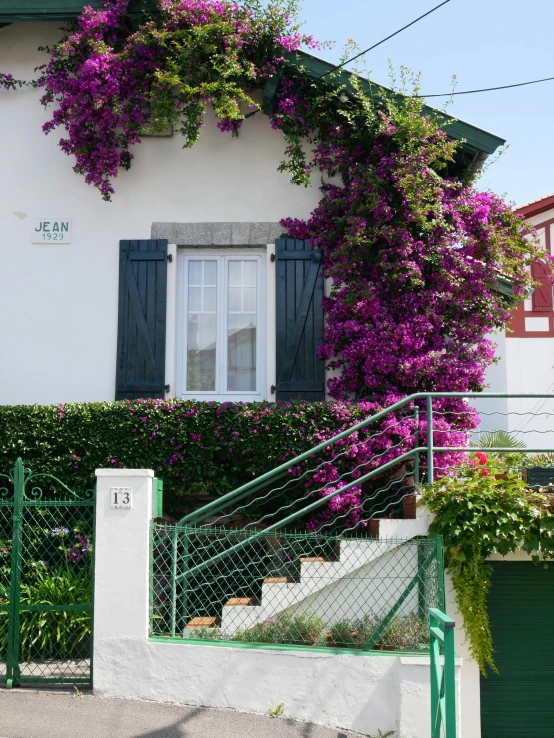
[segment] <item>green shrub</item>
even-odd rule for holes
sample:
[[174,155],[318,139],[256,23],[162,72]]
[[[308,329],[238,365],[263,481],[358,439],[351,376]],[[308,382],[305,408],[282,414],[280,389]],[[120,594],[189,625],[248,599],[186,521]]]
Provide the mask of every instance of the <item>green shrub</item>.
[[[332,647],[364,649],[384,618],[366,616],[362,618],[345,619],[337,621],[327,626],[321,618],[312,612],[297,614],[286,612],[260,622],[250,629],[239,630],[231,639],[235,641],[261,643],[311,645],[323,647]],[[419,650],[428,646],[429,640],[428,624],[426,619],[411,613],[406,615],[398,615],[393,618],[384,630],[375,646],[376,650],[385,647],[397,650]]]
[[261,622],[249,630],[240,630],[233,636],[232,640],[246,642],[285,644],[310,645],[321,641],[323,631],[325,627],[324,621],[313,613],[293,614],[285,612]]
[[[379,650],[384,647],[396,650],[419,650],[429,644],[428,622],[425,618],[421,618],[413,612],[406,615],[395,615],[382,632],[374,647]],[[384,618],[366,616],[361,618],[338,621],[332,624],[327,633],[330,644],[339,647],[351,647],[359,649],[365,648]]]
[[56,406],[0,406],[0,472],[9,471],[18,456],[33,470],[54,474],[71,488],[80,491],[95,486],[95,468],[152,468],[164,481],[164,506],[167,512],[179,512],[183,509],[182,495],[195,493],[222,494],[241,485],[366,417],[367,408],[341,403],[222,403],[176,400],[138,400],[130,402],[68,404]]
[[331,625],[326,634],[327,641],[328,645],[340,647],[349,647],[358,648],[360,647],[358,637],[357,621],[347,620],[343,620],[335,622]]
[[[90,654],[90,640],[92,633],[92,613],[85,611],[25,611],[25,604],[54,606],[59,605],[91,604],[92,590],[92,581],[90,563],[79,567],[61,566],[53,570],[40,563],[36,563],[32,577],[28,576],[28,581],[21,585],[20,642],[20,661],[38,661],[88,658]],[[5,654],[7,650],[8,622],[8,613],[3,611],[0,615],[0,654]]]

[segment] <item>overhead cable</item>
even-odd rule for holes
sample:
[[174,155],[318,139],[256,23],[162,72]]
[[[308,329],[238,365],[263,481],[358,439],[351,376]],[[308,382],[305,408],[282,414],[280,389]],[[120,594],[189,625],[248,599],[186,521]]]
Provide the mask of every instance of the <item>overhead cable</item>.
[[320,79],[343,67],[363,55],[374,49],[400,33],[418,22],[451,1],[452,0],[445,0],[438,5],[427,12],[388,36],[372,46],[329,70],[320,76],[318,79]]
[[457,92],[455,91],[448,93],[432,94],[428,95],[424,94],[417,95],[417,97],[425,98],[436,97],[448,97],[456,95],[465,95],[485,92],[508,89],[550,81],[554,80],[554,77],[546,78],[519,83],[512,84],[494,87],[471,90]]

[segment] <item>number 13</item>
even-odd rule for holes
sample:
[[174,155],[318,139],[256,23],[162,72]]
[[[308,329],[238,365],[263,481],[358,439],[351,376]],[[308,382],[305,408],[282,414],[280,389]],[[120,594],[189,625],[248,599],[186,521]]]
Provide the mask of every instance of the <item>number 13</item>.
[[[113,504],[116,505],[122,504],[127,506],[130,502],[130,495],[128,490],[114,490],[113,494],[114,496]],[[121,500],[118,498],[121,497]]]

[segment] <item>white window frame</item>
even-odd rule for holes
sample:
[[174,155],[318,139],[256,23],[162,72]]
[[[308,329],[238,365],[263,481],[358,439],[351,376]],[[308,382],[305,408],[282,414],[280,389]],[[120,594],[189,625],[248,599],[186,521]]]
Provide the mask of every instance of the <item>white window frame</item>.
[[[196,399],[208,401],[243,401],[252,402],[266,399],[266,348],[267,340],[266,317],[266,249],[241,249],[230,247],[222,249],[179,248],[177,255],[177,317],[176,396],[186,399]],[[216,340],[217,350],[216,373],[216,391],[186,391],[187,363],[188,265],[190,261],[217,261],[217,280],[216,303],[217,319]],[[237,260],[248,260],[256,262],[257,287],[256,356],[256,391],[227,391],[227,340],[228,290],[228,263]]]

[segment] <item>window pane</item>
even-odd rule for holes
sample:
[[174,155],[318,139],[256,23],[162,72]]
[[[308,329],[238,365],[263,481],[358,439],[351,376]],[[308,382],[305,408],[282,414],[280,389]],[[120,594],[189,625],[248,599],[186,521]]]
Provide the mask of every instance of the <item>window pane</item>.
[[237,286],[241,284],[241,262],[235,261],[229,261],[229,286]]
[[241,287],[230,287],[229,290],[229,308],[228,308],[230,312],[241,312]]
[[214,261],[204,261],[204,285],[210,285],[215,286],[217,282],[216,277],[217,267],[217,263]]
[[256,313],[256,293],[257,291],[255,287],[253,288],[247,287],[243,289],[243,311]]
[[216,307],[217,287],[204,287],[204,302],[203,306],[204,312],[216,312]]
[[256,391],[256,315],[228,315],[228,358],[227,387],[228,391]]
[[256,286],[256,267],[257,265],[255,261],[243,261],[243,284],[247,286]]
[[229,261],[229,282],[228,291],[229,295],[227,321],[227,391],[245,391],[252,392],[256,391],[257,312],[257,293],[256,284],[257,264],[254,260]]
[[189,261],[189,282],[187,306],[187,370],[186,391],[215,391],[216,387],[217,335],[217,287],[207,285],[217,285],[217,261],[201,261]]
[[189,286],[189,293],[188,308],[189,312],[194,311],[201,311],[201,287]]
[[201,285],[202,281],[202,261],[189,261],[189,273],[188,277],[190,285]]
[[188,331],[187,362],[187,391],[215,391],[216,377],[216,315],[189,314],[189,318],[187,327]]

